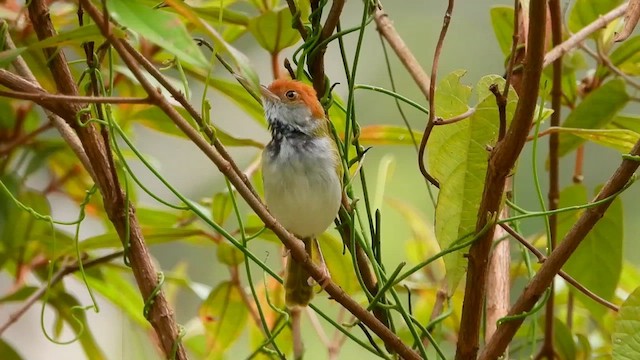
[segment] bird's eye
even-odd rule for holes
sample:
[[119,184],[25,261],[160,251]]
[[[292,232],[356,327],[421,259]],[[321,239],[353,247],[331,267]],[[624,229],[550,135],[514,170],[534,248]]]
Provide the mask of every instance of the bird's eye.
[[297,98],[297,93],[294,91],[292,90],[290,90],[285,93],[286,98],[290,100],[293,100]]

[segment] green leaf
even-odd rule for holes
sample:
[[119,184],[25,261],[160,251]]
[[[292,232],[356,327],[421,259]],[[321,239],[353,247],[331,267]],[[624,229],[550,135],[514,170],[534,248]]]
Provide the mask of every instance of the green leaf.
[[[602,298],[609,300],[613,298],[622,269],[623,223],[623,211],[621,199],[616,198],[604,215],[584,239],[566,263],[563,269],[576,280]],[[587,191],[584,185],[573,185],[564,189],[560,195],[559,208],[580,205],[587,203]],[[581,215],[582,211],[572,211],[558,214],[558,238],[562,239]],[[601,305],[596,303],[581,293],[576,291],[576,297],[589,309],[596,319],[607,310]],[[584,271],[597,263],[598,271],[586,271]]]
[[225,242],[220,242],[217,247],[217,259],[222,263],[226,265],[232,266],[236,266],[244,262],[244,256],[242,252],[234,246],[231,245]]
[[568,360],[572,359],[576,359],[576,345],[574,341],[573,336],[570,329],[559,319],[554,317],[553,321],[554,323],[554,340],[555,350],[560,359]]
[[586,129],[566,128],[562,127],[558,128],[549,128],[549,129],[562,134],[570,134],[603,146],[612,148],[622,153],[629,153],[631,149],[640,138],[640,134],[630,130],[616,129]]
[[613,119],[609,125],[610,128],[623,129],[631,130],[636,133],[640,133],[640,117],[636,115],[626,114],[617,114]]
[[612,335],[613,358],[619,360],[635,360],[640,358],[640,286],[628,297],[622,305],[615,321],[615,329]]
[[258,91],[260,85],[258,75],[251,66],[248,58],[242,53],[227,43],[219,33],[209,24],[203,21],[193,9],[182,1],[178,0],[166,0],[165,3],[169,5],[179,13],[208,35],[213,41],[217,51],[225,50],[232,58],[241,76],[253,87],[255,91]]
[[[187,238],[205,236],[202,230],[186,228],[142,228],[142,233],[144,237],[146,244],[151,245],[164,243],[183,240]],[[107,248],[121,248],[122,244],[117,233],[110,232],[97,236],[91,237],[79,243],[80,251],[84,251]],[[65,253],[75,252],[75,247],[69,247],[62,250],[63,255]]]
[[278,0],[249,0],[250,3],[254,6],[261,12],[269,11],[270,10],[277,6],[279,2]]
[[[611,53],[610,58],[611,63],[627,74],[632,75],[640,75],[640,36],[634,36],[624,41]],[[611,71],[608,67],[603,67],[599,71],[598,75],[603,76]]]
[[20,360],[24,359],[12,348],[10,344],[1,339],[0,340],[0,354],[2,354],[2,356],[3,360]]
[[[187,137],[170,119],[162,110],[157,107],[146,107],[139,111],[133,114],[130,120],[135,121],[151,129],[170,135],[181,137]],[[260,149],[265,148],[263,144],[252,139],[244,138],[237,138],[223,131],[216,127],[214,127],[216,136],[225,146],[248,146],[255,147]],[[190,116],[182,107],[173,107],[186,119],[191,120]]]
[[[571,128],[596,129],[605,127],[626,104],[629,100],[628,94],[626,93],[624,81],[620,79],[616,79],[608,82],[598,88],[585,97],[583,101],[570,113],[562,125],[562,127]],[[577,136],[568,134],[560,134],[559,155],[561,156],[565,155],[580,146],[585,140]]]
[[[149,329],[151,325],[143,316],[143,311],[144,303],[139,292],[128,279],[121,270],[106,266],[102,266],[99,271],[87,271],[87,281],[91,289],[101,295],[123,311],[126,316],[127,316],[143,329]],[[78,271],[75,276],[80,277],[80,273]]]
[[[577,32],[597,19],[622,3],[622,0],[600,0],[596,1],[590,0],[576,0],[574,3],[568,18],[568,24],[569,30],[573,33]],[[593,39],[598,38],[602,30],[594,32],[591,36]]]
[[174,14],[164,11],[154,10],[149,7],[140,4],[135,1],[121,0],[110,0],[108,8],[111,16],[119,23],[132,30],[186,62],[204,68],[208,67],[208,62],[194,41],[179,17]]
[[0,68],[7,68],[17,57],[21,55],[22,52],[26,50],[25,46],[20,48],[5,50],[0,52]]
[[228,281],[218,285],[200,307],[199,316],[205,328],[205,332],[207,340],[207,349],[209,353],[209,358],[222,358],[224,353],[238,338],[245,328],[248,315],[248,309],[243,301],[239,288]]
[[39,288],[31,286],[24,286],[14,292],[4,296],[4,297],[0,298],[0,303],[9,302],[24,301],[35,292]]
[[213,196],[211,209],[212,219],[216,224],[222,225],[226,221],[233,210],[233,203],[231,199],[229,192],[220,192],[222,193],[217,193]]
[[[359,139],[363,145],[413,145],[411,134],[407,128],[405,127],[390,125],[369,125],[361,128]],[[413,135],[418,144],[422,136],[422,133],[413,130]]]
[[299,32],[292,28],[293,19],[289,8],[284,8],[279,11],[274,11],[270,10],[250,20],[248,27],[249,30],[257,40],[260,45],[271,54],[278,54],[282,49],[295,45],[301,38]]
[[514,11],[513,7],[507,6],[496,6],[491,8],[490,13],[493,30],[499,45],[504,55],[510,56],[513,40]]
[[[459,238],[475,231],[478,209],[482,195],[488,159],[487,145],[493,145],[497,139],[498,129],[498,111],[495,99],[488,89],[490,84],[495,83],[504,86],[504,80],[499,75],[490,75],[482,78],[476,88],[479,101],[475,112],[470,118],[444,126],[437,126],[433,129],[428,146],[428,163],[431,174],[441,182],[435,216],[435,233],[441,248],[446,249]],[[456,71],[441,81],[436,92],[436,112],[440,117],[448,118],[464,113],[469,109],[467,104],[472,90],[467,86],[460,84],[460,79],[465,72]],[[465,271],[466,261],[462,250],[451,254],[445,255],[444,259],[450,291],[454,291]],[[507,107],[507,119],[511,121],[517,100],[515,91],[510,91]]]
[[[99,42],[103,39],[102,33],[96,24],[94,23],[86,25],[80,27],[76,27],[70,30],[59,33],[56,35],[34,43],[28,46],[28,50],[38,50],[50,47],[60,47],[72,44],[79,44],[90,41]],[[112,28],[113,35],[118,38],[125,38],[125,32],[118,28]]]

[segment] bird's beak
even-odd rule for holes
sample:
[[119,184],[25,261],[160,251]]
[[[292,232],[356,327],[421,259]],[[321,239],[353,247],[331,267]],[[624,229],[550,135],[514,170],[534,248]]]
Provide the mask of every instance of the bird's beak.
[[276,95],[263,85],[261,85],[260,88],[261,93],[263,98],[268,101],[273,102],[279,101],[279,99],[277,95]]

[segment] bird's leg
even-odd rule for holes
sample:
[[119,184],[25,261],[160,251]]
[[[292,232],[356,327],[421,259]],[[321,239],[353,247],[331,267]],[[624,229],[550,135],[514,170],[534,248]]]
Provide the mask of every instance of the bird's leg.
[[311,248],[306,250],[311,256],[313,262],[321,268],[323,272],[322,278],[317,282],[311,277],[309,277],[308,282],[310,286],[314,285],[316,283],[321,287],[321,291],[328,285],[331,279],[331,276],[325,261],[320,247],[318,242],[316,238],[312,238],[310,246]]

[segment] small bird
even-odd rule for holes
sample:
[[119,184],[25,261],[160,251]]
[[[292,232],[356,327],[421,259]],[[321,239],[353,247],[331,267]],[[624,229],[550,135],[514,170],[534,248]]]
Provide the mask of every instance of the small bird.
[[[324,267],[328,279],[329,275],[316,238],[327,229],[336,217],[340,207],[342,192],[342,168],[336,144],[330,135],[329,123],[314,89],[310,86],[299,81],[287,79],[278,79],[267,87],[261,86],[264,110],[272,138],[264,150],[262,158],[262,172],[266,205],[275,218],[289,231],[301,239],[313,261]],[[289,255],[285,275],[285,303],[289,309],[306,306],[313,297],[313,282],[304,268]]]

